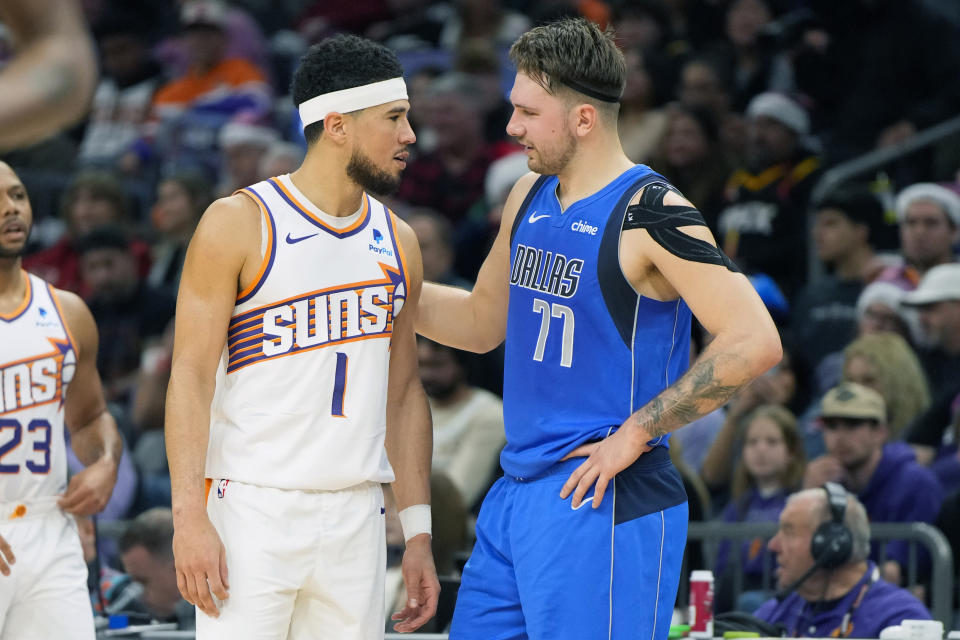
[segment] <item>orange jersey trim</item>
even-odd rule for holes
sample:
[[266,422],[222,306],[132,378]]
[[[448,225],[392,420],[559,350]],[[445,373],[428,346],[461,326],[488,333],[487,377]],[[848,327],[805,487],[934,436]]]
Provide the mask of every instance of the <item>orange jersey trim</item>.
[[309,208],[299,201],[283,183],[283,182],[276,178],[270,178],[269,181],[283,192],[289,200],[300,213],[305,216],[318,225],[338,235],[344,235],[356,230],[365,224],[370,208],[368,196],[364,193],[362,197],[362,212],[356,221],[347,227],[343,228],[338,228],[330,225],[309,210]]
[[32,283],[30,278],[26,271],[21,270],[22,277],[25,279],[26,286],[23,299],[16,309],[9,313],[0,313],[0,319],[8,321],[15,319],[25,311],[32,300]]
[[256,192],[246,188],[237,191],[251,198],[258,206],[265,221],[268,235],[267,242],[267,247],[263,257],[257,274],[251,283],[236,296],[238,300],[248,297],[257,290],[265,278],[274,258],[275,248],[275,236],[274,223],[271,215],[265,204]]

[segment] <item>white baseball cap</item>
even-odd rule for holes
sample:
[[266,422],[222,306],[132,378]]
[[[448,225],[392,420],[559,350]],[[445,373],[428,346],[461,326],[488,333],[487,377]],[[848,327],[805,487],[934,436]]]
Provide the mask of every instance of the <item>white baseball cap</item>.
[[960,301],[960,263],[951,263],[936,266],[929,270],[922,279],[917,289],[905,294],[902,303],[906,305],[921,306],[952,300]]

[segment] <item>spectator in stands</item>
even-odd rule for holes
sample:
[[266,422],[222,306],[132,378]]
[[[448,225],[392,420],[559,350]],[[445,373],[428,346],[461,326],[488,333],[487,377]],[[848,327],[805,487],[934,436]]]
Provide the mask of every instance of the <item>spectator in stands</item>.
[[131,578],[143,586],[142,602],[157,620],[163,622],[177,622],[180,629],[195,629],[195,607],[182,599],[177,584],[177,577],[172,549],[173,533],[172,512],[167,508],[155,508],[142,513],[133,520],[121,536],[119,543],[124,568]]
[[218,0],[188,0],[181,9],[181,22],[189,56],[189,70],[181,77],[175,79],[160,88],[153,100],[151,122],[146,131],[147,136],[135,146],[134,155],[128,154],[124,163],[126,170],[136,170],[154,154],[159,154],[161,164],[184,168],[197,167],[212,171],[217,170],[217,129],[241,113],[249,122],[267,118],[272,109],[271,90],[262,72],[245,59],[227,57],[227,41],[224,30],[227,23],[226,7]]
[[437,3],[426,0],[387,0],[386,4],[392,14],[387,19],[376,22],[369,26],[365,34],[369,38],[380,42],[394,51],[401,52],[434,50],[438,47],[440,36],[446,21],[450,17],[451,9],[446,3]]
[[875,257],[871,230],[882,221],[883,211],[879,200],[866,189],[855,188],[834,193],[818,204],[814,216],[812,239],[818,258],[830,273],[800,290],[795,300],[790,327],[805,371],[813,371],[825,356],[843,349],[856,336],[857,320],[856,302],[866,283],[869,269]]
[[864,288],[857,300],[856,306],[857,318],[857,331],[859,336],[877,333],[891,332],[899,335],[908,341],[912,339],[911,329],[901,310],[901,305],[904,293],[902,289],[890,283],[878,282],[872,282]]
[[785,407],[791,405],[797,390],[797,379],[792,367],[792,357],[786,349],[781,361],[764,375],[757,378],[735,396],[727,406],[723,425],[710,445],[703,462],[701,474],[704,481],[712,493],[727,497],[733,478],[732,474],[737,461],[732,452],[738,452],[741,448],[738,442],[743,436],[744,419],[761,405],[779,405]]
[[663,50],[665,45],[672,40],[671,27],[667,9],[662,0],[637,0],[629,3],[615,3],[611,8],[611,25],[614,30],[618,46],[625,51],[635,50],[640,51]]
[[135,612],[147,613],[139,601],[140,588],[128,575],[110,566],[103,556],[98,557],[96,526],[91,516],[75,516],[80,541],[88,571],[88,587],[94,614],[102,616],[114,611]]
[[[249,11],[255,11],[255,7],[249,4],[243,7],[240,3],[216,0],[223,3],[224,13],[222,20],[224,35],[226,42],[226,58],[243,59],[257,66],[260,70],[269,76],[271,51],[261,27],[265,21],[256,19]],[[182,75],[189,72],[191,64],[190,45],[177,36],[160,43],[155,50],[155,54],[166,69],[174,75]],[[282,14],[283,8],[273,3],[269,8],[269,14],[274,20]],[[176,4],[182,6],[191,0],[177,0]]]
[[470,77],[460,73],[448,73],[433,82],[427,96],[433,116],[429,124],[435,136],[435,147],[433,151],[419,156],[409,162],[396,198],[412,205],[433,208],[456,225],[464,218],[471,205],[483,195],[484,177],[489,166],[496,158],[496,149],[484,140],[482,130],[484,115],[476,96],[480,89]]
[[700,107],[692,107],[678,103],[667,107],[668,123],[657,155],[652,165],[685,195],[700,211],[711,230],[716,234],[718,217],[723,201],[725,183],[733,170],[731,159],[721,144],[717,122],[711,112]]
[[792,89],[792,71],[786,56],[775,49],[768,40],[761,39],[764,29],[770,24],[774,16],[774,3],[767,0],[735,0],[727,5],[725,24],[725,40],[720,46],[720,53],[730,68],[734,80],[732,89],[732,108],[739,112],[743,111],[755,96],[766,91],[786,91]]
[[108,11],[94,30],[100,53],[101,65],[101,78],[95,93],[78,158],[81,164],[113,169],[117,167],[121,158],[143,134],[143,128],[149,116],[154,95],[163,80],[160,67],[150,57],[148,29],[150,25],[143,24],[140,10],[117,8]]
[[157,199],[151,214],[151,221],[159,236],[153,246],[153,263],[145,283],[151,287],[164,290],[175,296],[177,292],[188,243],[203,212],[213,200],[210,184],[202,175],[191,173],[178,173],[170,176],[161,181],[157,189]]
[[524,32],[531,28],[530,19],[524,15],[505,7],[503,0],[455,0],[453,4],[456,10],[455,14],[445,21],[444,28],[440,36],[440,47],[453,51],[459,42],[474,38],[491,42],[501,49],[506,49]]
[[[805,489],[820,486],[827,482],[837,482],[856,495],[865,507],[871,522],[933,522],[939,512],[943,498],[942,488],[932,473],[917,463],[912,449],[904,442],[888,442],[887,411],[883,397],[873,389],[851,382],[844,382],[827,393],[822,402],[820,417],[827,453],[808,464],[804,479]],[[904,541],[892,541],[886,545],[885,554],[886,560],[881,568],[884,578],[895,584],[901,584],[909,556],[909,545]],[[877,559],[879,549],[875,549],[872,557]]]
[[896,211],[900,226],[900,233],[903,261],[901,265],[887,268],[878,276],[877,281],[891,282],[906,290],[914,289],[928,270],[940,264],[947,264],[957,260],[952,247],[960,237],[960,197],[953,191],[932,183],[919,183],[906,188],[896,198]]
[[917,309],[925,345],[930,347],[923,352],[925,368],[935,393],[953,389],[960,380],[960,263],[938,265],[927,271],[917,289],[904,295],[903,304]]
[[459,276],[453,271],[454,259],[453,228],[449,220],[429,209],[417,208],[408,213],[405,219],[414,231],[419,242],[422,258],[424,279],[433,282],[470,289],[470,283]]
[[[800,487],[806,460],[802,442],[796,424],[796,419],[787,408],[777,405],[761,405],[746,417],[741,457],[734,472],[730,500],[721,515],[722,522],[776,522],[789,494]],[[773,565],[771,556],[765,552],[766,542],[761,538],[742,541],[738,563],[731,563],[731,543],[724,540],[718,547],[715,573],[718,577],[717,600],[718,611],[728,610],[734,605],[732,598],[733,571],[742,571],[743,586],[747,593],[742,593],[736,608],[740,610],[752,611],[762,600],[756,601],[756,592],[764,587],[763,580],[765,568]],[[751,605],[744,601],[748,592],[753,592]]]
[[701,54],[687,61],[681,69],[677,95],[680,102],[685,106],[705,109],[711,113],[718,124],[719,136],[723,147],[735,158],[743,155],[746,139],[746,131],[744,119],[731,109],[731,87],[733,82],[726,64],[715,54]]
[[[92,171],[79,173],[72,181],[63,194],[61,204],[61,216],[66,225],[66,233],[52,246],[24,258],[24,268],[46,280],[56,287],[85,295],[90,292],[81,277],[76,243],[78,239],[103,226],[124,227],[127,223],[128,201],[120,182],[110,174]],[[150,266],[150,249],[143,241],[133,240],[130,244],[130,251],[134,255],[138,273],[145,276]]]
[[[636,48],[625,50],[624,57],[626,68],[626,84],[620,102],[620,109],[618,117],[618,128],[625,154],[635,163],[649,163],[668,127],[668,114],[662,107],[665,90],[666,63],[655,51]],[[684,191],[687,198],[692,197]]]
[[[890,283],[882,282],[872,282],[863,289],[856,303],[856,337],[886,333],[892,333],[900,336],[910,346],[913,339],[914,315],[900,306],[905,291]],[[838,384],[842,378],[845,359],[844,351],[840,350],[824,355],[813,371],[809,372],[812,376],[810,383],[815,396],[819,397]],[[917,387],[918,394],[915,398],[922,400],[924,392],[921,387]],[[908,354],[905,359],[911,360]]]
[[879,333],[860,336],[844,349],[844,361],[842,371],[842,380],[857,383],[872,389],[883,397],[886,409],[887,428],[891,439],[898,439],[908,423],[930,407],[931,395],[920,361],[905,339],[893,333]]
[[[837,502],[846,506],[831,506],[824,488],[812,488],[790,495],[780,517],[779,531],[769,543],[769,549],[776,554],[780,567],[777,573],[778,586],[785,596],[767,601],[755,612],[755,616],[768,622],[784,624],[786,636],[861,638],[878,638],[884,628],[899,624],[906,619],[931,620],[930,612],[909,592],[880,579],[878,568],[868,559],[870,548],[870,529],[866,510],[856,497],[834,490],[838,495]],[[829,527],[827,544],[814,544],[814,535],[821,527]],[[832,543],[841,540],[838,552]],[[799,581],[812,570],[806,580]]]
[[278,132],[271,127],[244,122],[236,121],[226,124],[219,132],[219,145],[221,152],[221,179],[217,191],[217,197],[226,197],[232,195],[235,191],[258,182],[260,165],[271,145],[279,140]]
[[950,442],[948,425],[955,424],[960,417],[957,413],[960,396],[960,264],[939,265],[929,270],[916,290],[905,295],[904,303],[919,310],[921,325],[929,348],[921,352],[934,390],[934,400],[929,410],[918,418],[908,429],[907,442],[925,447],[926,451],[918,452],[918,457],[927,462],[935,457],[944,462],[934,462],[935,465],[946,464],[948,473],[954,465],[950,457],[956,458],[957,438]]
[[278,140],[271,144],[261,159],[256,182],[270,178],[290,173],[298,167],[304,158],[304,149],[296,144]]
[[490,41],[474,38],[460,43],[455,55],[453,70],[465,74],[477,84],[479,91],[476,98],[484,115],[483,136],[486,141],[509,147],[513,145],[505,129],[512,114],[512,105],[505,99],[503,69],[500,52]]
[[78,242],[81,276],[90,288],[87,302],[98,326],[100,337],[100,350],[97,360],[98,369],[103,379],[106,400],[124,405],[130,400],[144,347],[152,339],[160,336],[173,316],[176,302],[170,293],[150,287],[141,281],[136,270],[135,260],[124,232],[116,227],[102,227],[91,232]]
[[806,271],[807,202],[813,185],[819,176],[820,159],[805,146],[803,140],[809,131],[809,120],[806,110],[797,102],[782,94],[764,93],[754,98],[747,109],[748,133],[745,165],[734,172],[727,184],[727,205],[720,215],[718,226],[720,243],[726,254],[747,272],[762,272],[772,277],[788,297],[794,295],[805,279]]
[[430,403],[434,435],[433,472],[447,475],[459,491],[467,508],[474,505],[483,497],[493,480],[500,452],[505,443],[501,399],[488,391],[467,384],[465,369],[456,350],[418,336],[418,358],[421,380]]

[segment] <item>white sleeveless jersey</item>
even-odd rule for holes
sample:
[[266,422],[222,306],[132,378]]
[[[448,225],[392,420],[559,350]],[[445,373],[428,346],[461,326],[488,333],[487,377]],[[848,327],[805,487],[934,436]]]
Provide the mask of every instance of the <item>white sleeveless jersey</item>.
[[257,203],[263,216],[263,260],[258,278],[238,296],[219,367],[212,407],[206,478],[238,481],[267,487],[309,490],[337,490],[367,481],[388,482],[395,479],[384,449],[389,353],[394,317],[401,309],[409,283],[393,217],[386,207],[364,193],[361,211],[345,219],[327,215],[314,206],[284,175],[241,190]]
[[0,502],[17,502],[61,494],[66,490],[67,470],[64,432],[64,401],[68,386],[76,370],[75,344],[66,325],[60,305],[50,286],[40,278],[23,272],[27,282],[27,291],[22,305],[10,314],[0,314]]

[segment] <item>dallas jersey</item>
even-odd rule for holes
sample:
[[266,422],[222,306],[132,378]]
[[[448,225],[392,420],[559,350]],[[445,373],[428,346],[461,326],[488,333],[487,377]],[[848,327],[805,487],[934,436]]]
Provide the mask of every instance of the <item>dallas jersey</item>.
[[26,294],[21,306],[9,314],[0,314],[0,478],[0,502],[28,502],[35,499],[63,494],[67,484],[67,470],[64,431],[64,402],[68,386],[76,371],[76,350],[59,303],[51,287],[38,277],[22,272],[26,282]]
[[384,449],[389,352],[394,319],[404,303],[408,286],[404,261],[393,215],[385,206],[364,193],[361,210],[343,219],[319,211],[285,175],[240,190],[257,204],[262,214],[262,265],[257,279],[237,297],[217,375],[206,469],[207,479],[226,479],[279,489],[338,490],[365,482],[388,482],[395,479]]
[[[540,176],[518,211],[511,234],[511,263],[509,305],[505,350],[504,414],[507,443],[500,460],[506,474],[523,478],[538,476],[582,443],[604,438],[625,419],[675,381],[688,369],[691,312],[682,299],[663,302],[638,295],[623,275],[619,261],[620,235],[628,202],[644,184],[666,180],[644,165],[636,165],[594,194],[562,210],[556,193],[558,178]],[[666,436],[653,444],[666,444]]]

